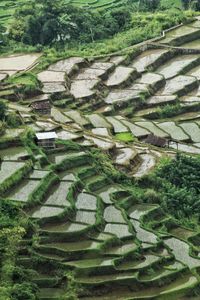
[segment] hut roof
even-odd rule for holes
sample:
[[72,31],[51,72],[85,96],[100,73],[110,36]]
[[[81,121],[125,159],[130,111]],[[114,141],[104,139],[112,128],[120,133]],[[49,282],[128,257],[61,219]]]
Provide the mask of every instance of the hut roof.
[[58,138],[57,134],[54,132],[42,132],[40,133],[36,133],[36,136],[38,140],[40,140],[53,139]]
[[51,107],[50,103],[47,99],[47,101],[37,101],[32,103],[31,106],[32,107],[35,109],[47,109]]
[[147,138],[146,137],[145,142],[151,144],[155,146],[162,147],[164,147],[167,143],[167,139],[157,136],[153,134],[149,134]]

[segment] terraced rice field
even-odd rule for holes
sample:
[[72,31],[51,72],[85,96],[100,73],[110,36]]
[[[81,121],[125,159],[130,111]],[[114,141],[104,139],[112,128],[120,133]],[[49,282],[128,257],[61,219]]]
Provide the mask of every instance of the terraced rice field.
[[[143,216],[147,215],[152,211],[159,208],[158,206],[137,204],[131,205],[128,212],[119,204],[119,200],[129,195],[129,191],[114,183],[109,185],[101,183],[101,189],[93,174],[92,194],[86,183],[91,181],[86,177],[81,175],[81,170],[86,170],[86,166],[80,162],[80,166],[72,169],[67,164],[64,170],[59,171],[60,161],[55,169],[62,181],[63,189],[58,185],[54,188],[54,193],[49,193],[44,197],[42,205],[26,209],[31,218],[36,219],[39,225],[39,242],[34,247],[34,253],[42,259],[54,261],[54,269],[58,261],[65,269],[72,268],[75,272],[75,281],[85,289],[79,295],[79,299],[96,299],[95,294],[87,295],[89,290],[96,289],[100,295],[97,299],[125,299],[129,296],[133,299],[144,299],[146,295],[171,297],[174,293],[178,295],[183,290],[190,291],[198,282],[197,278],[185,268],[193,269],[199,264],[200,260],[191,257],[188,244],[172,236],[165,239],[163,247],[159,244],[160,234],[156,231],[148,231],[142,221]],[[61,284],[51,285],[46,281],[41,278],[48,278],[48,274],[42,274],[35,268],[38,273],[37,280],[41,281],[38,295],[39,299],[58,299],[68,291]],[[62,202],[62,209],[58,204],[66,195],[66,188],[73,185],[75,189],[75,194],[68,203]],[[80,157],[84,160],[85,151],[79,152],[63,152],[63,157],[73,158]],[[43,169],[33,171],[29,177],[41,177],[41,172],[49,173]],[[84,184],[83,189],[76,187],[76,182],[82,180]],[[154,275],[148,275],[148,270],[156,267]],[[76,206],[74,213],[68,212],[69,206]],[[184,251],[179,258],[178,247],[184,247]],[[170,253],[165,245],[172,249],[175,259]],[[23,194],[23,187],[18,186],[18,190]],[[100,219],[104,220],[100,228],[98,224]],[[176,279],[174,275],[182,273],[181,277]],[[162,277],[163,287],[158,286]],[[86,164],[89,171],[91,161]],[[105,285],[109,287],[109,291],[105,290]],[[65,181],[61,175],[64,171]],[[125,258],[131,254],[132,259]],[[143,291],[139,290],[142,283]],[[18,201],[24,201],[22,196]],[[134,283],[134,290],[130,289]],[[23,186],[27,184],[23,180]],[[32,258],[27,256],[28,261]]]
[[[95,163],[91,159],[83,164],[86,150],[79,152],[64,152],[63,156],[72,158],[81,157],[83,161],[75,168],[65,165],[65,170],[61,169],[60,160],[55,166],[55,170],[61,180],[53,189],[51,185],[49,191],[41,200],[41,204],[31,208],[24,206],[25,211],[30,217],[38,222],[39,241],[33,247],[35,255],[41,258],[54,263],[54,269],[58,263],[66,270],[73,269],[75,276],[74,280],[84,288],[78,297],[82,299],[105,299],[109,297],[116,299],[140,298],[164,296],[170,299],[171,295],[182,295],[197,285],[198,279],[188,269],[194,270],[200,263],[199,258],[190,256],[192,245],[179,239],[178,231],[184,239],[184,235],[190,237],[196,234],[177,225],[176,230],[171,231],[164,240],[159,230],[149,230],[142,217],[149,215],[154,211],[160,209],[158,205],[134,204],[130,202],[128,211],[122,203],[131,194],[126,188],[114,183],[102,182],[99,187],[99,176],[91,173],[88,178],[84,173]],[[53,274],[44,274],[35,266],[38,273],[37,279],[40,284],[38,295],[39,299],[58,299],[67,292],[67,285],[53,284]],[[18,186],[9,198],[23,202],[25,198],[31,194],[33,189],[26,189],[27,184],[30,185],[29,181],[22,180],[22,184]],[[50,173],[43,169],[34,169],[29,176],[37,184],[39,178],[44,178]],[[25,260],[31,261],[31,253],[19,257],[23,265]],[[156,269],[151,276],[148,270]],[[83,185],[75,188],[80,180]],[[69,194],[69,187],[76,193]],[[91,192],[88,183],[93,182]],[[41,280],[48,277],[52,280]],[[162,279],[162,287],[158,284]],[[21,148],[14,151],[19,153]],[[109,286],[109,292],[105,287]],[[159,243],[162,239],[164,244]],[[130,287],[134,285],[134,290]]]
[[[199,282],[200,249],[196,242],[197,232],[180,226],[168,215],[164,213],[158,204],[141,203],[130,189],[130,185],[110,177],[101,169],[102,162],[101,157],[95,158],[97,148],[105,155],[116,170],[120,170],[135,181],[153,169],[162,157],[172,157],[176,156],[177,142],[179,150],[195,155],[200,153],[200,142],[199,81],[196,70],[200,67],[200,50],[196,47],[194,52],[189,52],[185,45],[192,42],[198,43],[199,23],[195,26],[191,25],[173,31],[154,45],[149,43],[146,51],[141,50],[137,57],[122,55],[87,59],[80,57],[71,57],[56,63],[39,73],[38,77],[43,83],[43,93],[36,98],[42,100],[51,99],[51,114],[47,116],[35,113],[31,110],[29,105],[35,98],[28,98],[18,104],[16,99],[10,98],[9,89],[2,75],[0,83],[0,92],[2,97],[8,100],[10,110],[20,114],[24,122],[22,127],[13,131],[8,130],[0,135],[0,185],[1,197],[21,205],[27,216],[36,223],[36,231],[31,233],[34,241],[31,245],[26,236],[19,251],[18,263],[37,272],[35,281],[38,286],[38,299],[61,299],[66,296],[71,287],[65,275],[73,276],[73,283],[81,287],[77,291],[77,298],[85,300],[164,299],[187,299]],[[58,136],[55,149],[48,151],[39,148],[32,139],[30,145],[24,145],[20,136],[28,127],[37,132],[56,132]],[[40,58],[34,55],[24,55],[23,65],[19,65],[18,57],[0,59],[0,73],[8,75],[12,72],[23,72]],[[172,117],[156,118],[157,109],[165,107],[166,103],[178,104],[187,109]],[[151,134],[166,141],[166,146],[161,148],[146,141]],[[51,273],[32,262],[34,256],[38,262],[43,261],[51,267]],[[85,1],[85,5],[95,7],[106,4],[103,0],[94,2]],[[21,172],[17,184],[9,179],[15,177],[17,172]],[[104,161],[108,172],[111,166]],[[191,101],[191,97],[195,97],[195,101]],[[172,45],[181,46],[176,48]]]
[[21,169],[24,165],[24,162],[16,162],[5,161],[1,162],[0,176],[0,180],[1,184],[7,179],[11,176],[17,171]]
[[25,180],[20,184],[22,185],[18,186],[12,191],[8,194],[8,198],[13,200],[16,201],[20,201],[24,202],[28,201],[28,196],[31,194],[38,188],[39,184],[39,180]]
[[98,9],[102,8],[105,9],[109,9],[120,6],[124,3],[120,0],[113,0],[109,1],[103,0],[99,0],[95,1],[91,0],[83,0],[79,1],[73,0],[67,0],[68,2],[73,4],[79,6],[86,8],[93,9]]

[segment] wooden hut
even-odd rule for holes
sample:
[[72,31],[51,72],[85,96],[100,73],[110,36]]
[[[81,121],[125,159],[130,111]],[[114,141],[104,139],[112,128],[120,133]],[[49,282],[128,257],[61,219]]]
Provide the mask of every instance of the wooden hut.
[[31,104],[32,109],[37,113],[39,114],[46,115],[50,115],[51,113],[51,105],[49,100],[44,100],[46,101],[36,101]]
[[166,147],[168,144],[168,140],[165,138],[160,137],[153,134],[149,134],[145,140],[145,144],[146,143],[159,147]]
[[55,148],[55,139],[58,138],[57,134],[54,132],[43,132],[39,133],[36,133],[37,143],[40,146],[44,148]]

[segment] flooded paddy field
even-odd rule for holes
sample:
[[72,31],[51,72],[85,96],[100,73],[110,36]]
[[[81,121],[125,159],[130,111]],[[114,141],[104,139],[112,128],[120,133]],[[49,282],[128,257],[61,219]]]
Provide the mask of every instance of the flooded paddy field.
[[7,195],[8,198],[14,200],[14,201],[27,202],[29,198],[30,195],[38,188],[40,181],[41,180],[25,180],[12,191]]
[[49,193],[46,198],[47,198],[45,202],[44,201],[44,205],[52,205],[60,207],[63,207],[70,206],[70,204],[68,200],[67,201],[67,196],[69,192],[72,185],[72,183],[70,182],[61,181],[58,185],[53,186],[49,192]]
[[11,148],[1,149],[0,150],[0,156],[2,160],[7,161],[16,161],[21,159],[19,158],[21,158],[28,155],[28,153],[24,147],[9,147]]
[[8,161],[4,161],[0,163],[1,168],[0,169],[0,182],[1,184],[13,174],[17,171],[21,169],[25,164],[24,162],[16,162]]
[[40,54],[28,54],[24,55],[13,55],[9,57],[1,57],[0,60],[0,72],[10,75],[18,72],[27,70],[28,69],[34,65],[39,57],[40,57]]

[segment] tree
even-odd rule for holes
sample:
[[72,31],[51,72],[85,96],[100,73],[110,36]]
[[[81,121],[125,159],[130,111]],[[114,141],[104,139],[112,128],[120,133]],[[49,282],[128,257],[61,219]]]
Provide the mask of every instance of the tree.
[[[106,38],[113,35],[121,30],[131,24],[131,16],[128,9],[114,9],[106,13],[95,11],[87,10],[69,5],[57,0],[53,1],[47,0],[36,1],[24,6],[16,12],[14,21],[9,32],[11,38],[18,41],[21,41],[26,44],[35,45],[39,44],[44,45],[50,45],[56,42],[58,43],[79,41],[84,43]],[[19,31],[15,29],[19,27]]]
[[[41,0],[43,1],[30,2],[30,4],[22,6],[21,8],[16,11],[14,21],[11,26],[9,31],[9,35],[12,39],[23,42],[27,44],[35,45],[40,44],[45,45],[50,44],[58,38],[59,33],[60,29],[59,22],[59,17],[62,12],[62,8],[61,4],[58,0],[50,1],[45,1]],[[16,27],[18,27],[21,26],[20,34],[16,31]]]

